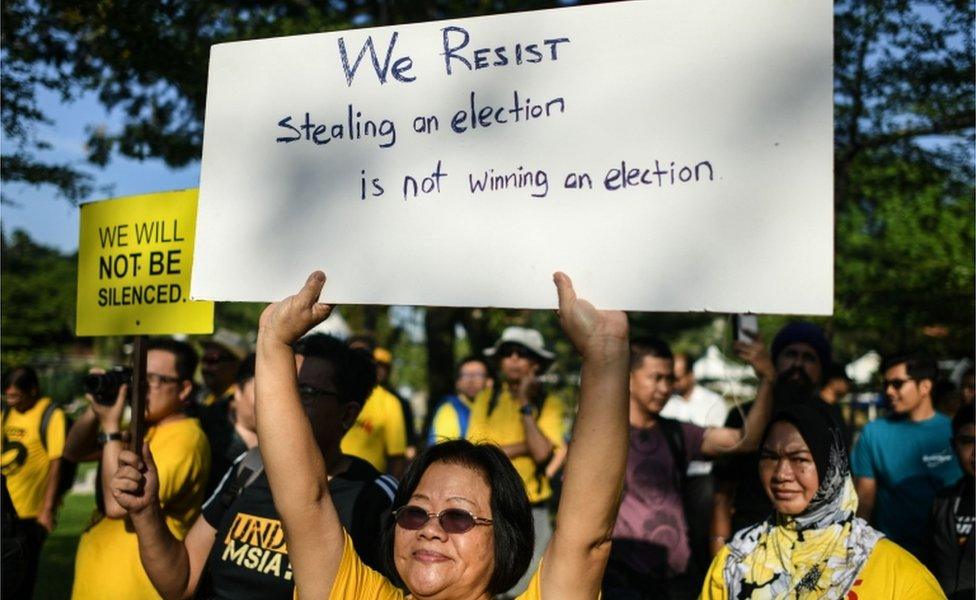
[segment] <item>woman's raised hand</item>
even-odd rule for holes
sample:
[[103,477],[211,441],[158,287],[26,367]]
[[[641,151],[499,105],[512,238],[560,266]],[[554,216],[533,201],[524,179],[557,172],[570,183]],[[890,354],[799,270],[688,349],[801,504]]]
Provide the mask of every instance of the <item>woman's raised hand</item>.
[[583,358],[614,357],[628,348],[628,321],[625,313],[621,311],[606,311],[598,310],[589,302],[577,297],[571,280],[565,273],[555,272],[554,278],[559,300],[559,308],[558,313],[561,327]]
[[318,301],[326,280],[325,274],[319,270],[310,274],[303,287],[298,293],[266,307],[260,318],[259,333],[269,339],[290,345],[328,317],[332,310],[332,306]]

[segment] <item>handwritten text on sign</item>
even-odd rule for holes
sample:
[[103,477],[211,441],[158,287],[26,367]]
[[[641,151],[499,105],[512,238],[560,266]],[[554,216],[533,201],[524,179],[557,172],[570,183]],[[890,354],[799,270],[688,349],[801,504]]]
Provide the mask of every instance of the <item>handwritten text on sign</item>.
[[197,197],[196,189],[131,197],[82,205],[79,251],[79,274],[77,308],[77,335],[111,335],[177,333],[210,333],[213,326],[213,302],[190,301],[188,285],[192,266]]
[[557,268],[573,275],[579,289],[600,306],[630,309],[829,313],[832,306],[832,238],[831,11],[820,3],[767,1],[686,3],[666,0],[565,9],[226,44],[212,49],[205,132],[197,258],[192,287],[194,297],[234,300],[273,300],[290,293],[313,267],[327,270],[327,299],[334,302],[543,308],[556,305],[550,275]]

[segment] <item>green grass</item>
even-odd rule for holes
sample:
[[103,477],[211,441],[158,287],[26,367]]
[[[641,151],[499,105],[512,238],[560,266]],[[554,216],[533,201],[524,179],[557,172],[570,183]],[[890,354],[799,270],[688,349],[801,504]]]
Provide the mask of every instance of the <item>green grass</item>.
[[60,600],[70,598],[74,569],[75,556],[79,538],[90,520],[95,504],[94,494],[74,494],[70,493],[65,496],[59,515],[58,525],[53,533],[47,538],[42,551],[34,598],[38,600]]

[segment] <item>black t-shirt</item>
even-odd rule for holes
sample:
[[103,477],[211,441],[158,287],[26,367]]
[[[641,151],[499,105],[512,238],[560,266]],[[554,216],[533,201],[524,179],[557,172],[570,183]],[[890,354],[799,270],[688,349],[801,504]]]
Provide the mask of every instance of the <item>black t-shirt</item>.
[[973,481],[972,477],[964,477],[961,494],[955,498],[954,505],[954,517],[957,542],[960,547],[965,546],[970,536],[972,535],[976,518],[973,501],[974,494]]
[[[198,587],[197,597],[206,599],[273,598],[292,599],[294,582],[281,523],[274,505],[266,475],[263,471],[228,504],[224,492],[238,481],[238,466],[235,462],[203,508],[202,517],[216,529],[215,539]],[[341,522],[352,538],[357,552],[366,564],[378,569],[380,531],[383,521],[389,513],[396,486],[395,479],[382,475],[366,461],[350,456],[352,462],[347,471],[330,479],[329,488]]]
[[[773,507],[761,484],[758,474],[759,451],[745,454],[734,455],[715,462],[713,474],[718,483],[729,483],[735,486],[734,509],[732,528],[733,533],[762,521],[772,514]],[[831,416],[838,424],[849,446],[849,433],[838,406],[829,404],[814,396],[809,396],[808,402],[815,402]],[[728,414],[725,427],[740,428],[744,425],[739,411],[733,408]],[[802,401],[785,393],[775,400],[773,411],[792,402]],[[752,406],[752,402],[742,406],[743,413],[747,415]]]

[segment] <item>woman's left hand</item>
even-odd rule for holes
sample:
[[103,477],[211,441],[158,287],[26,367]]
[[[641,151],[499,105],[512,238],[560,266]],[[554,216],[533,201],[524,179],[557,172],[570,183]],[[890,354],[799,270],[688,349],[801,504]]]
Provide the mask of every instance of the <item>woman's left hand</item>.
[[628,348],[628,321],[625,313],[621,311],[606,311],[598,310],[589,302],[577,297],[571,280],[565,273],[557,272],[554,277],[559,299],[559,308],[558,313],[561,326],[577,350],[584,358],[615,357]]
[[318,301],[326,280],[324,273],[315,270],[308,278],[303,287],[298,293],[266,307],[261,316],[259,328],[261,336],[288,345],[292,344],[315,326],[325,320],[331,312],[332,306]]

